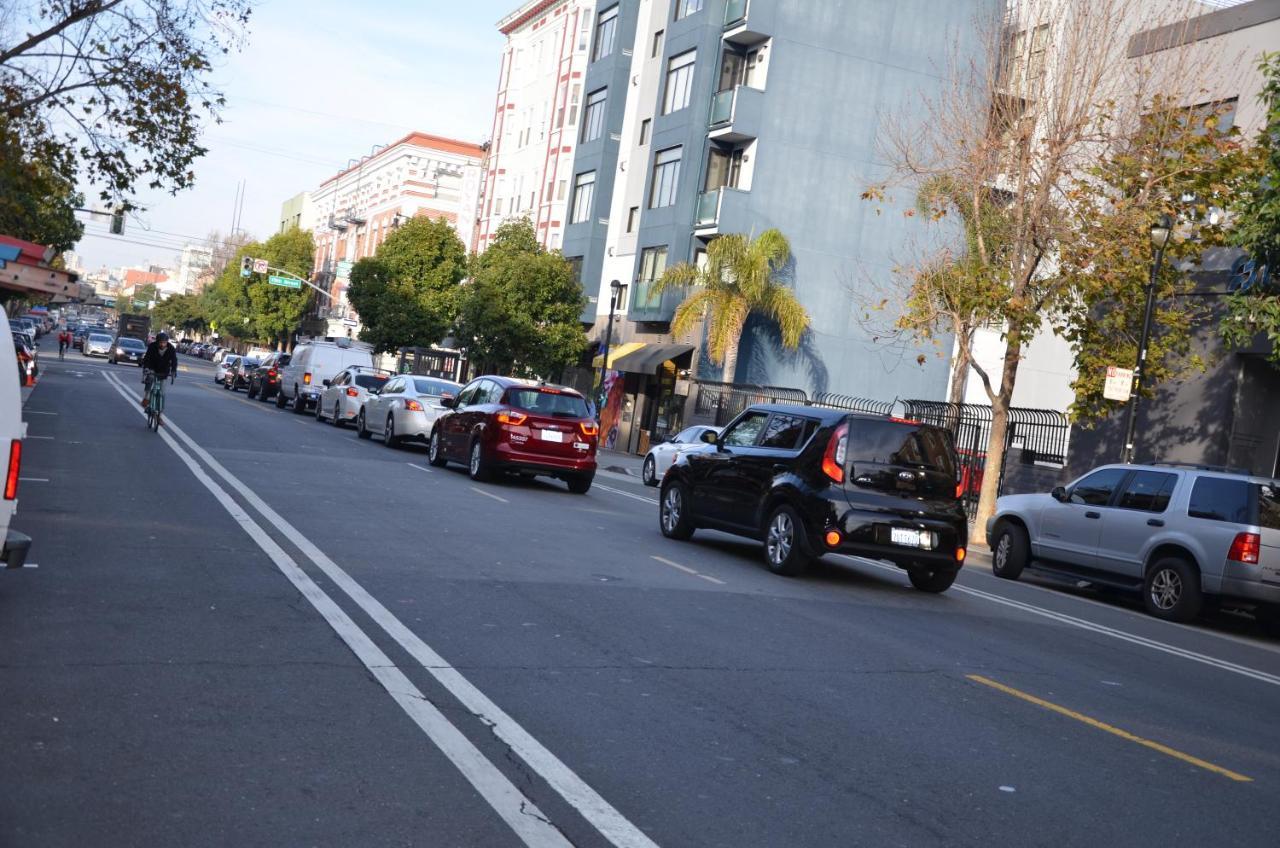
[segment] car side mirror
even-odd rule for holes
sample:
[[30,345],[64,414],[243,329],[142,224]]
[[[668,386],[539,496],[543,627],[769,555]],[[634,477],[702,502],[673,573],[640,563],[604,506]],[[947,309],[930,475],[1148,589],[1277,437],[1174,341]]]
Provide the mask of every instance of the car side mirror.
[[331,382],[330,380],[326,379],[322,381],[322,385],[326,388],[330,386]]
[[1066,488],[1062,486],[1058,486],[1053,489],[1050,494],[1057,502],[1067,502],[1069,496]]
[[440,402],[441,406],[450,409],[456,408],[457,400],[455,397],[447,395],[441,395]]
[[367,389],[367,393],[370,395],[380,395],[382,390],[376,387]]
[[707,430],[700,435],[700,440],[707,444],[719,446],[719,435],[713,431]]

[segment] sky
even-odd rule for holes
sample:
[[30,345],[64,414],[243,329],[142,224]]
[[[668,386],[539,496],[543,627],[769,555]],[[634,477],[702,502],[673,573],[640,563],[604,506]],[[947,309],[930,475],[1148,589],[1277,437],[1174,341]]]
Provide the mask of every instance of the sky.
[[[124,236],[109,235],[105,218],[89,220],[77,251],[86,270],[137,264],[172,264],[184,241],[201,241],[212,230],[229,231],[239,182],[246,182],[241,228],[264,240],[278,227],[281,203],[300,192],[313,189],[352,159],[415,130],[477,142],[489,137],[503,38],[495,22],[522,4],[520,0],[367,0],[357,3],[322,0],[264,0],[253,9],[247,46],[224,59],[211,77],[227,98],[221,124],[207,126],[202,142],[209,152],[195,163],[196,186],[178,194],[143,192],[136,201],[144,208],[127,218]],[[97,194],[85,189],[91,207]]]

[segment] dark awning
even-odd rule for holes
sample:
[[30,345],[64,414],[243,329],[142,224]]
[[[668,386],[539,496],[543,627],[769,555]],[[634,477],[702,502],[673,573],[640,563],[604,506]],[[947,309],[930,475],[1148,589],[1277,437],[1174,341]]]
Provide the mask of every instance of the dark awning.
[[619,357],[614,361],[612,366],[614,370],[650,374],[655,373],[660,365],[665,362],[690,353],[693,349],[693,345],[669,345],[647,344],[641,348]]

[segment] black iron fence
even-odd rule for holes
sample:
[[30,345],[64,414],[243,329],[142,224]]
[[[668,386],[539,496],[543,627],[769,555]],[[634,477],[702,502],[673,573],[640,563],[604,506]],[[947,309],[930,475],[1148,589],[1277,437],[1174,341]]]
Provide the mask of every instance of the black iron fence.
[[[993,418],[991,406],[920,400],[902,400],[890,402],[833,393],[818,393],[811,398],[802,390],[782,387],[719,383],[695,380],[694,418],[700,422],[724,426],[752,403],[783,403],[836,408],[867,414],[887,416],[898,410],[903,417],[943,427],[952,434],[959,460],[963,499],[970,514],[976,506],[983,480]],[[1003,493],[1007,476],[1020,465],[1060,470],[1065,464],[1071,424],[1064,413],[1052,410],[1013,407],[1009,410],[1004,462],[998,489]]]

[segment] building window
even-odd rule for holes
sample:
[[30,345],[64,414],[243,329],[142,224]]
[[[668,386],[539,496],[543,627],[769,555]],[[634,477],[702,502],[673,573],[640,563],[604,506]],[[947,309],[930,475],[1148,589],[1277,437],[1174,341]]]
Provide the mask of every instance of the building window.
[[599,13],[596,29],[593,50],[593,62],[611,55],[614,49],[618,19],[618,7],[616,6]]
[[703,9],[705,0],[677,0],[676,6],[675,19],[678,20],[693,14]]
[[583,256],[577,256],[575,257],[565,257],[570,265],[573,279],[580,287],[582,282]]
[[635,232],[639,217],[640,208],[638,207],[631,207],[628,214],[626,232],[631,233]]
[[696,49],[672,58],[668,62],[663,114],[667,114],[685,108],[689,105],[692,91],[694,64],[696,57]]
[[565,199],[567,190],[567,180],[560,180],[558,184],[558,189],[556,197],[558,201],[562,201]]
[[645,248],[641,253],[640,271],[632,306],[633,310],[649,310],[659,308],[662,296],[652,293],[653,283],[662,276],[666,269],[669,248],[665,246]]
[[639,145],[643,146],[649,143],[651,131],[651,119],[643,119],[640,128],[640,132]]
[[655,155],[649,208],[660,208],[674,205],[679,176],[682,147],[674,147],[659,152]]
[[588,94],[583,115],[581,142],[586,143],[600,138],[603,132],[607,89],[602,89]]
[[651,58],[656,58],[661,54],[665,30],[659,30],[654,33],[651,51]]
[[568,123],[572,126],[577,122],[577,115],[581,92],[581,85],[575,84],[572,90],[570,110]]
[[570,220],[571,224],[584,222],[590,220],[596,175],[593,171],[580,174],[575,177],[574,192]]

